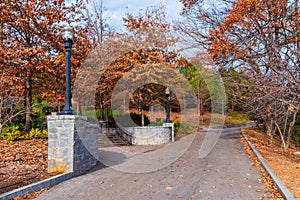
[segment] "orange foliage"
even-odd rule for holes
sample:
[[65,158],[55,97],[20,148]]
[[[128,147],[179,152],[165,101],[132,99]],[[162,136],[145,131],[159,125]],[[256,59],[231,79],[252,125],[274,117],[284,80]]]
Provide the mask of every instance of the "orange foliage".
[[[16,77],[21,81],[18,81],[19,87],[23,88],[23,92],[15,95],[20,97],[23,96],[25,100],[26,125],[27,129],[31,123],[31,100],[33,95],[40,95],[45,97],[47,92],[52,93],[56,90],[49,90],[49,88],[55,85],[59,88],[63,88],[63,84],[58,85],[53,75],[57,75],[60,79],[64,80],[63,71],[59,69],[57,74],[57,64],[62,64],[59,60],[52,63],[54,56],[61,52],[64,52],[63,41],[60,29],[62,23],[68,24],[79,21],[83,22],[83,16],[78,13],[84,9],[82,0],[77,1],[75,5],[67,6],[62,1],[58,0],[45,1],[47,0],[23,1],[12,0],[0,4],[0,10],[3,11],[0,20],[0,37],[1,41],[0,46],[0,70],[7,70],[11,71],[10,76]],[[86,35],[89,30],[79,25],[75,27],[74,47],[72,52],[75,62],[73,61],[75,69],[78,65],[79,61],[83,59],[88,53],[87,49],[89,42]],[[68,19],[71,14],[73,19]],[[1,79],[6,77],[2,76]]]
[[[238,0],[232,3],[232,8],[228,12],[224,19],[222,24],[219,25],[217,29],[210,29],[208,39],[211,42],[208,50],[214,60],[216,60],[232,56],[240,58],[248,54],[248,51],[241,49],[245,47],[250,49],[258,46],[257,40],[251,40],[246,42],[242,45],[243,39],[253,38],[257,36],[254,35],[271,34],[270,30],[274,34],[274,29],[295,30],[296,23],[299,21],[299,14],[293,14],[297,19],[292,23],[283,23],[282,19],[286,17],[287,7],[287,1],[273,0]],[[289,42],[299,40],[296,35],[289,38]]]

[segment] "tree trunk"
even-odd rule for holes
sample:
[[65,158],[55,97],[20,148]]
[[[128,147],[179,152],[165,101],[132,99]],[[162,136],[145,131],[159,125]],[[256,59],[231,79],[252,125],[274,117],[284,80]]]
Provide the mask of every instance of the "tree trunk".
[[289,148],[290,144],[291,137],[292,131],[293,128],[296,120],[297,113],[296,110],[293,114],[293,119],[289,126],[289,128],[287,136],[287,143],[286,148]]
[[103,121],[108,121],[108,118],[107,109],[105,105],[103,107]]
[[2,134],[1,135],[2,132],[2,128],[3,126],[1,122],[0,124],[0,137]]
[[278,125],[276,121],[274,121],[275,124],[279,133],[281,138],[282,144],[283,149],[286,150],[287,148],[286,147],[286,143],[282,132],[279,125]]
[[27,73],[26,81],[25,86],[25,103],[24,101],[25,107],[25,131],[30,131],[32,127],[32,116],[31,118],[32,112],[31,104],[32,96],[32,84],[31,75],[32,75],[30,70],[28,70]]
[[141,111],[142,121],[142,126],[146,125],[144,123],[144,113],[143,106]]
[[223,117],[225,115],[225,111],[224,108],[225,110],[224,102],[223,98],[221,102],[222,109],[222,113]]
[[203,106],[203,98],[199,96],[201,96],[200,85],[200,78],[198,81],[198,85],[197,89],[198,88],[197,92],[198,106],[198,110],[200,119],[199,124],[202,123],[203,123],[204,119],[203,121],[203,113],[204,115]]
[[270,123],[269,125],[267,121],[264,123],[266,123],[267,131],[267,135],[268,135],[270,140],[268,141],[270,141],[270,145],[274,144],[273,143],[273,133],[274,121],[272,118]]
[[198,95],[197,101],[198,101],[197,105],[198,109],[199,119],[198,125],[199,124],[202,122],[201,119],[201,114],[200,101],[199,97]]
[[204,119],[203,114],[204,116],[204,112],[203,99],[204,98],[200,97],[199,104],[199,110],[200,118],[200,122],[203,123]]

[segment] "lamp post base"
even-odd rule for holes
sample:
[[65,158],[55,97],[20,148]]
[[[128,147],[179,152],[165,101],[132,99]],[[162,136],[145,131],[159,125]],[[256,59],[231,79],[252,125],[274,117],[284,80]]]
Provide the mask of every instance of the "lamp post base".
[[171,127],[171,141],[174,142],[175,141],[174,132],[174,123],[163,123],[163,127]]
[[63,109],[59,114],[60,115],[74,115],[75,113],[71,108],[65,107]]
[[68,111],[62,111],[58,114],[61,115],[74,115],[74,111],[70,110]]

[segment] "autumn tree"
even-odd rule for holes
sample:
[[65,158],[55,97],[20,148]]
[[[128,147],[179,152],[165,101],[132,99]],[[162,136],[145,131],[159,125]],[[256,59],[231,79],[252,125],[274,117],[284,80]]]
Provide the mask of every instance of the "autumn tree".
[[86,36],[83,34],[84,26],[83,18],[81,13],[84,8],[82,1],[77,1],[68,6],[62,1],[53,0],[51,1],[40,0],[32,1],[16,1],[14,0],[0,3],[0,9],[2,10],[0,35],[2,40],[0,46],[2,54],[0,62],[1,69],[7,68],[14,71],[14,76],[21,80],[17,83],[23,86],[24,91],[14,95],[24,95],[25,123],[26,130],[30,130],[32,121],[31,116],[32,112],[31,103],[34,91],[36,94],[48,92],[42,89],[48,84],[43,81],[44,76],[48,76],[55,71],[55,65],[51,61],[58,53],[64,51],[60,28],[65,24],[79,24],[75,29],[74,49],[76,49],[73,54],[75,58],[82,58],[86,53]]
[[3,127],[9,123],[11,123],[14,119],[23,114],[24,114],[24,110],[22,108],[23,103],[22,92],[24,91],[21,82],[20,78],[14,75],[14,72],[9,70],[10,69],[2,68],[0,72],[0,81],[1,79],[0,86],[0,134],[1,132]]
[[209,34],[209,29],[216,29],[222,22],[229,9],[231,8],[231,4],[235,0],[221,0],[217,1],[203,0],[180,0],[183,5],[181,15],[183,16],[183,20],[177,22],[175,27],[178,32],[182,35],[181,40],[186,48],[195,48],[203,52],[211,42],[208,40]]
[[[109,105],[109,100],[114,86],[121,77],[127,72],[136,67],[147,64],[164,64],[168,66],[177,62],[177,55],[175,52],[167,50],[177,41],[170,33],[170,25],[166,20],[166,15],[165,8],[161,5],[157,7],[147,8],[144,13],[140,13],[136,16],[127,12],[126,16],[123,19],[126,29],[126,31],[122,33],[116,33],[106,41],[107,44],[118,42],[117,50],[123,51],[120,48],[127,48],[127,52],[112,63],[100,81],[100,87],[98,88],[99,94],[96,96],[103,96],[107,105]],[[110,45],[108,47],[110,48],[114,45]]]
[[[268,129],[270,136],[276,132],[281,136],[283,145],[286,149],[288,147],[292,128],[295,122],[299,106],[299,48],[299,0],[281,1],[273,0],[269,1],[265,0],[253,0],[249,1],[239,0],[235,1],[220,1],[219,6],[212,7],[206,11],[204,5],[206,1],[185,1],[186,5],[183,11],[183,15],[187,17],[188,22],[187,27],[180,25],[179,29],[187,34],[195,42],[208,50],[212,59],[220,66],[225,67],[233,67],[239,71],[243,71],[243,74],[237,73],[249,81],[250,84],[244,84],[239,82],[235,82],[238,89],[252,95],[246,96],[241,95],[241,98],[246,97],[247,101],[246,106],[249,112],[263,119]],[[285,133],[286,128],[285,121],[288,112],[292,115],[287,133]],[[293,111],[289,111],[289,107],[293,107]],[[228,80],[234,83],[234,78]]]
[[171,27],[169,23],[166,18],[166,11],[164,6],[160,5],[159,6],[149,7],[143,12],[138,13],[136,16],[130,13],[126,13],[125,17],[123,17],[124,25],[126,28],[126,33],[128,38],[135,49],[147,48],[150,49],[159,49],[167,52],[171,50],[169,48],[173,46],[177,40],[171,33]]
[[299,45],[299,3],[297,0],[289,1],[268,1],[262,0],[244,1],[240,0],[233,3],[231,11],[229,10],[222,24],[216,30],[211,30],[209,39],[211,42],[209,51],[216,62],[224,66],[232,65],[242,70],[247,72],[248,78],[253,84],[253,90],[256,96],[251,98],[255,99],[259,96],[259,101],[252,100],[252,110],[256,110],[261,109],[260,116],[264,118],[265,122],[272,131],[267,132],[278,132],[281,137],[284,148],[287,148],[289,144],[290,132],[287,133],[287,145],[284,140],[285,134],[284,117],[290,106],[295,107],[289,131],[293,127],[298,110],[299,94]]
[[[160,94],[160,104],[163,104],[165,100],[165,86],[157,84],[149,84],[145,81],[145,86],[138,86],[130,89],[129,84],[136,82],[143,83],[145,78],[150,77],[161,82],[170,79],[176,83],[180,80],[175,78],[175,74],[181,76],[176,70],[176,66],[184,66],[187,62],[185,58],[180,58],[176,52],[172,50],[172,45],[177,41],[171,33],[171,29],[170,25],[165,18],[166,16],[165,9],[160,7],[149,8],[143,13],[136,15],[128,13],[124,18],[125,25],[127,29],[123,32],[113,33],[112,37],[106,38],[102,44],[95,49],[86,61],[85,69],[80,69],[78,80],[76,84],[76,91],[74,97],[77,98],[81,108],[85,113],[89,113],[94,109],[93,104],[97,108],[110,107],[113,102],[111,101],[114,90],[121,79],[130,82],[122,84],[127,87],[122,90],[117,92],[118,97],[116,101],[122,112],[124,109],[124,97],[130,98],[131,105],[136,105],[135,96],[139,97],[140,102],[144,100],[146,106],[151,106],[151,103],[157,103],[157,95],[152,94]],[[127,75],[134,71],[139,71],[143,72],[132,76]],[[134,89],[131,96],[128,96],[129,90]],[[171,95],[171,98],[176,98],[175,96]]]
[[[106,70],[103,76],[100,81],[101,83],[99,90],[103,92],[106,91],[105,97],[107,102],[111,97],[111,93],[119,79],[124,76],[124,74],[136,67],[140,67],[143,65],[152,65],[150,64],[156,65],[160,64],[161,66],[172,68],[172,62],[170,62],[176,58],[172,58],[173,54],[169,55],[159,50],[141,50],[135,51],[130,52],[115,60],[113,64]],[[139,99],[142,103],[146,97]],[[159,77],[160,74],[153,75]],[[140,76],[135,78],[141,78]],[[138,95],[141,96],[143,95]]]

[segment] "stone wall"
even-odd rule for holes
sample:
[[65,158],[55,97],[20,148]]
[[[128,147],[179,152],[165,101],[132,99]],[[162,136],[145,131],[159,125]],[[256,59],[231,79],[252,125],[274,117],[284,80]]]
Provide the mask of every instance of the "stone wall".
[[135,145],[158,145],[167,143],[174,140],[173,139],[174,135],[173,128],[172,126],[146,126],[142,127],[123,127],[127,130],[126,131],[122,131],[120,132],[124,138],[132,144]]
[[97,162],[98,158],[98,126],[94,124],[89,124],[86,117],[82,116],[68,115],[59,115],[53,114],[47,117],[48,131],[48,172],[73,172],[76,174],[74,175],[83,173],[94,166]]

